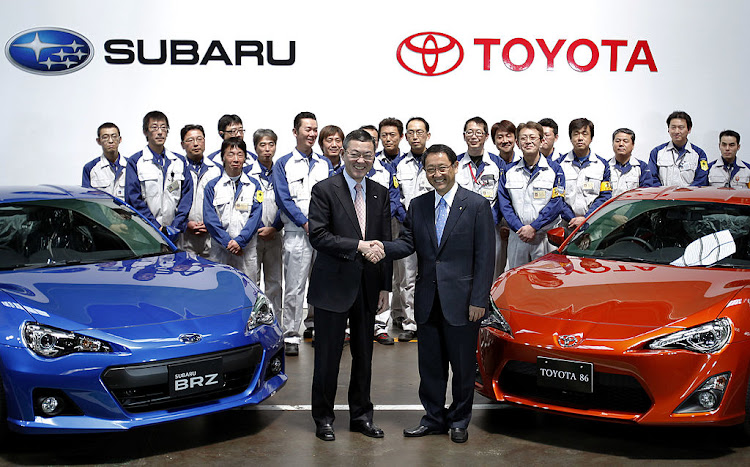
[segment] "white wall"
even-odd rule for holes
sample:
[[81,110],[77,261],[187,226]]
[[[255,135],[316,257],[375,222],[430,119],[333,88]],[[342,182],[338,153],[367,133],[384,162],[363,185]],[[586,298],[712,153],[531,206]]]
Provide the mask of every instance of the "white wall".
[[[96,51],[90,65],[68,75],[40,76],[22,71],[0,56],[1,184],[80,183],[81,166],[100,152],[95,142],[96,126],[105,121],[117,122],[122,132],[121,154],[131,155],[145,144],[140,121],[146,112],[157,108],[168,114],[172,128],[166,147],[179,152],[179,128],[188,123],[201,123],[208,131],[207,151],[220,146],[215,124],[222,113],[239,113],[248,131],[267,126],[280,134],[279,155],[292,148],[292,119],[301,109],[316,112],[319,125],[337,124],[347,132],[365,123],[377,124],[383,117],[423,116],[431,123],[432,143],[445,142],[461,153],[465,148],[461,134],[464,120],[479,114],[491,124],[504,118],[516,122],[552,117],[561,125],[560,150],[570,150],[566,126],[572,118],[586,116],[595,122],[596,132],[592,148],[602,156],[611,155],[610,134],[623,125],[637,132],[635,155],[643,158],[653,146],[668,140],[665,118],[675,108],[690,112],[695,124],[690,139],[706,150],[710,161],[718,157],[718,131],[731,127],[750,139],[748,112],[750,97],[742,85],[750,73],[743,20],[750,17],[750,4],[741,0],[709,2],[686,0],[607,2],[593,0],[518,2],[383,1],[366,3],[286,0],[282,2],[127,1],[115,2],[33,0],[15,3],[0,16],[1,45],[23,30],[40,27],[68,28],[90,39]],[[158,39],[198,41],[202,56],[212,40],[220,40],[233,60],[235,40],[274,41],[279,59],[288,55],[289,41],[296,41],[296,62],[291,66],[257,66],[252,58],[244,58],[241,67],[212,62],[206,65],[112,65],[105,62],[104,42],[111,39],[145,40],[147,56],[158,54]],[[460,67],[446,75],[426,77],[407,72],[395,58],[399,43],[410,35],[431,30],[450,35],[462,44],[465,55]],[[524,38],[535,46],[535,60],[526,71],[511,72],[502,62],[501,49],[512,38]],[[576,72],[567,64],[566,49],[575,39],[588,39],[599,45],[599,64],[589,72]],[[646,65],[623,71],[638,40],[648,41],[658,72],[651,72]],[[542,38],[551,47],[560,39],[567,39],[550,72],[535,39]],[[500,38],[501,46],[492,46],[491,70],[483,70],[483,47],[474,44],[474,38]],[[602,40],[626,40],[628,45],[618,50],[617,72],[609,71],[610,48],[601,46]],[[510,54],[514,62],[523,63],[526,53],[517,45]],[[583,64],[589,60],[583,48],[577,51],[576,60]]]

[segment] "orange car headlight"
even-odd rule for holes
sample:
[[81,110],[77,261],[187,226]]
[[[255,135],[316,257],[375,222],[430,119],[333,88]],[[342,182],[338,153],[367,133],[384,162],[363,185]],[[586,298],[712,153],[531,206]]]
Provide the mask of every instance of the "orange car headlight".
[[716,353],[725,347],[731,338],[732,332],[732,323],[729,318],[723,317],[701,325],[678,331],[656,339],[649,344],[647,348],[654,349],[683,349],[701,353]]

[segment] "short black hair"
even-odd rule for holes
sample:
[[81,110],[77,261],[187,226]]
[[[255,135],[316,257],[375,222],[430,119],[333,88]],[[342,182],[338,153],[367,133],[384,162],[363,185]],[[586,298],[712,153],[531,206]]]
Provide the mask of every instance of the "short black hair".
[[241,119],[238,115],[234,114],[225,114],[219,119],[218,124],[218,130],[219,134],[223,133],[228,126],[233,124],[237,124],[242,125],[243,123]]
[[294,130],[299,130],[299,129],[301,125],[301,120],[304,119],[312,119],[317,121],[315,114],[311,112],[304,111],[297,114],[294,119]]
[[721,138],[725,136],[734,137],[738,145],[740,142],[740,134],[737,132],[733,130],[723,130],[719,135],[719,142],[721,142]]
[[427,149],[424,154],[423,159],[424,161],[431,154],[438,154],[442,153],[446,154],[452,164],[456,163],[457,159],[457,155],[449,146],[442,144],[434,144]]
[[223,162],[225,153],[228,148],[233,148],[237,147],[243,150],[247,158],[247,149],[246,144],[242,138],[236,137],[230,137],[222,142],[221,151],[221,157]]
[[667,117],[666,121],[668,128],[672,119],[684,119],[686,122],[688,130],[692,130],[692,120],[689,114],[683,111],[674,111]]
[[105,129],[106,128],[115,128],[117,131],[119,136],[120,135],[120,131],[119,127],[115,124],[111,122],[105,122],[98,127],[97,132],[97,138],[101,137],[100,136],[101,130]]
[[169,128],[169,122],[167,116],[163,112],[156,110],[148,112],[143,119],[143,132],[147,132],[150,120],[158,121],[163,120],[166,124],[168,130]]
[[553,129],[553,132],[556,137],[558,134],[559,129],[558,125],[553,119],[549,118],[544,118],[538,121],[538,123],[543,127],[548,127]]
[[619,128],[613,132],[612,137],[613,143],[615,138],[618,133],[622,133],[626,134],[630,136],[633,143],[635,143],[635,135],[634,131],[628,128]]
[[571,121],[569,125],[569,137],[572,137],[572,133],[577,130],[581,130],[586,128],[590,128],[591,136],[593,140],[594,134],[594,124],[589,119],[585,118],[578,118]]
[[348,147],[351,141],[368,142],[373,143],[373,151],[375,148],[375,141],[371,134],[363,129],[361,128],[350,132],[344,139],[343,144],[344,150],[348,149]]
[[423,122],[426,131],[429,132],[429,125],[427,121],[424,118],[420,117],[412,117],[407,121],[406,125],[407,129],[409,124],[411,121],[419,121]]
[[187,133],[192,130],[199,130],[203,135],[205,138],[205,133],[204,129],[202,125],[194,124],[187,124],[181,129],[180,134],[181,140],[184,140]]

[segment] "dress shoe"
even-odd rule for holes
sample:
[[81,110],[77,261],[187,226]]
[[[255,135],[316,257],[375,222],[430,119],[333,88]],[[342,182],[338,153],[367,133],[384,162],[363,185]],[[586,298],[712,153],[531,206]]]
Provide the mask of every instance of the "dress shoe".
[[285,343],[284,347],[285,349],[285,355],[288,356],[298,356],[299,354],[299,344],[291,343]]
[[403,329],[403,322],[405,319],[405,318],[400,316],[393,319],[393,327],[396,328],[404,330]]
[[384,438],[384,433],[382,429],[381,429],[371,421],[357,421],[359,420],[350,422],[350,431],[362,433],[366,436],[374,438]]
[[312,339],[314,335],[314,328],[310,327],[311,328],[306,328],[303,332],[303,338],[306,339]]
[[416,331],[414,331],[408,330],[401,333],[398,337],[399,342],[408,342],[416,340]]
[[324,441],[335,441],[335,435],[334,430],[331,424],[323,424],[316,427],[316,437]]
[[374,340],[380,344],[387,345],[393,345],[395,340],[386,333],[380,333],[375,336]]
[[465,443],[468,439],[468,432],[466,428],[461,428],[455,427],[450,429],[450,438],[452,442],[459,443]]
[[419,425],[413,428],[403,430],[403,435],[406,437],[422,437],[428,435],[439,435],[447,433],[445,429],[441,429],[433,428],[423,425]]

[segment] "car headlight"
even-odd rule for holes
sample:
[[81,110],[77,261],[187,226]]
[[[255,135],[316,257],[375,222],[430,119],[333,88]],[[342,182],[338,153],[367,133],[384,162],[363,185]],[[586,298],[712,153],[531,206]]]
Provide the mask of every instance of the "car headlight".
[[274,323],[275,319],[272,305],[266,296],[259,292],[246,326],[246,331],[249,331],[261,325],[271,325]]
[[54,358],[78,352],[112,352],[112,348],[110,344],[97,339],[71,332],[43,325],[36,323],[28,322],[23,325],[23,339],[26,346],[37,355],[48,358]]
[[513,333],[511,328],[500,311],[496,305],[493,300],[490,299],[490,313],[488,317],[482,321],[481,326],[484,327],[492,327],[500,330],[512,336]]
[[715,353],[722,349],[729,341],[731,337],[733,324],[729,318],[723,317],[707,323],[673,333],[663,337],[657,338],[647,346],[651,349],[684,349],[701,353]]

